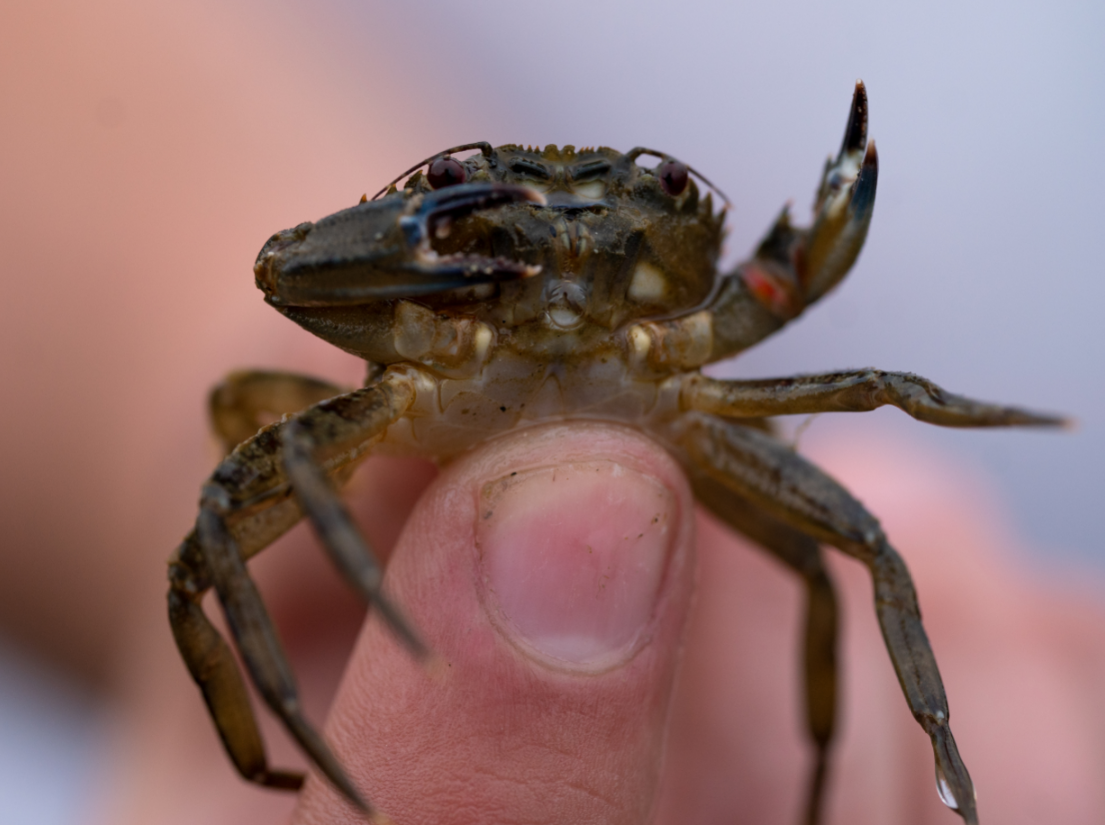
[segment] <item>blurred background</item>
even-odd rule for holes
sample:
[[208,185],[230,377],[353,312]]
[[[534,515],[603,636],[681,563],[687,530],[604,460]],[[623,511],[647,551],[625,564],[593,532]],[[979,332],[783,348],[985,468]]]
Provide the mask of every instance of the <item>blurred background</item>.
[[348,207],[413,163],[447,146],[473,141],[657,147],[705,172],[733,200],[726,260],[746,255],[788,198],[804,223],[823,159],[839,145],[854,80],[865,79],[881,164],[878,205],[865,252],[848,280],[797,324],[716,374],[760,376],[865,366],[914,371],[970,396],[1072,414],[1076,432],[955,432],[922,427],[896,411],[815,420],[802,439],[858,438],[874,430],[952,456],[994,492],[1023,548],[1021,563],[1043,570],[1105,570],[1099,515],[1105,462],[1105,282],[1098,244],[1105,186],[1105,5],[1092,2],[933,2],[913,7],[875,2],[512,3],[499,0],[389,4],[359,0],[179,2],[41,0],[0,6],[0,273],[0,374],[3,388],[0,474],[0,821],[77,824],[93,805],[108,732],[125,696],[126,651],[146,635],[171,645],[163,617],[164,560],[191,523],[199,485],[216,460],[203,417],[206,390],[230,369],[246,366],[310,369],[350,383],[360,379],[360,364],[319,344],[266,307],[252,284],[251,262],[271,232]]

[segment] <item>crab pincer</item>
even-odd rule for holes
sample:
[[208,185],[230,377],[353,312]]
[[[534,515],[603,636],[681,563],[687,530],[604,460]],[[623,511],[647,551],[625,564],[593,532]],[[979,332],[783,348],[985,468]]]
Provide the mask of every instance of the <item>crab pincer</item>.
[[475,182],[403,198],[364,202],[314,223],[304,223],[274,235],[261,250],[254,267],[255,276],[269,303],[278,306],[329,306],[362,304],[369,301],[426,295],[462,287],[521,279],[537,274],[541,268],[510,259],[469,254],[438,256],[431,241],[447,236],[453,223],[475,212],[498,209],[511,204],[545,204],[544,196],[531,187],[494,182]]
[[792,226],[789,205],[783,208],[774,225],[764,238],[752,259],[741,265],[741,276],[750,291],[776,316],[785,321],[796,317],[840,282],[853,265],[861,250],[873,215],[878,173],[878,158],[874,141],[867,142],[867,97],[863,81],[857,81],[842,144],[837,156],[826,161],[814,204],[814,223],[809,229]]
[[851,267],[862,248],[873,213],[878,173],[878,159],[874,141],[867,143],[867,95],[862,81],[857,81],[849,117],[840,151],[835,159],[826,163],[815,204],[815,222],[809,232],[798,267],[806,302],[814,302],[839,282]]

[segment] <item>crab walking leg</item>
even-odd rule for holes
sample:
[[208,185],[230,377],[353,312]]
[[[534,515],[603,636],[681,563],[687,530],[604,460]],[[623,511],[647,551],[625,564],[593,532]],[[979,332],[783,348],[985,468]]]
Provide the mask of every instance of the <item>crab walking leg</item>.
[[211,573],[232,634],[252,679],[265,701],[324,775],[362,811],[370,812],[371,808],[361,796],[324,740],[303,715],[293,674],[274,627],[261,598],[220,515],[216,510],[206,507],[201,512],[197,522],[197,532],[206,551]]
[[692,414],[681,441],[697,468],[765,511],[769,515],[864,562],[873,577],[877,617],[899,681],[913,715],[932,740],[936,765],[937,788],[943,801],[958,812],[968,825],[977,825],[974,787],[951,734],[947,701],[936,661],[922,624],[914,586],[903,560],[887,541],[876,519],[838,483],[783,445],[764,433],[710,416]]
[[818,544],[814,539],[764,514],[762,510],[709,476],[694,472],[691,476],[696,498],[727,524],[760,545],[802,577],[806,587],[807,599],[804,635],[804,673],[808,730],[816,748],[815,760],[809,779],[806,802],[801,821],[804,825],[818,825],[822,818],[824,791],[830,763],[830,751],[836,715],[838,615],[836,594]]
[[264,746],[241,674],[230,648],[205,615],[198,600],[174,588],[169,594],[169,615],[177,645],[195,681],[200,685],[204,698],[221,739],[234,765],[243,777],[258,784],[279,789],[296,790],[302,786],[304,777],[298,773],[269,769]]
[[284,466],[302,510],[314,527],[322,544],[347,582],[369,604],[377,607],[387,624],[415,657],[424,661],[429,655],[429,650],[396,605],[390,602],[382,593],[383,572],[373,552],[364,539],[335,490],[313,457],[314,442],[304,422],[292,420],[284,431]]
[[[290,422],[269,426],[241,445],[220,464],[204,488],[196,528],[170,561],[170,618],[177,643],[194,679],[199,685],[232,760],[246,778],[269,786],[297,788],[301,777],[267,770],[264,751],[250,705],[231,653],[203,613],[200,604],[204,591],[214,586],[247,670],[265,701],[322,772],[349,799],[364,811],[371,811],[326,744],[302,714],[294,678],[271,621],[244,562],[296,522],[301,516],[283,469],[284,447],[280,435]],[[378,384],[320,403],[291,418],[314,436],[316,458],[325,472],[343,479],[381,434],[410,407],[415,395],[414,384],[403,369],[388,373]],[[396,628],[399,637],[413,636],[406,625]]]
[[321,401],[346,393],[350,389],[314,377],[281,371],[245,370],[232,372],[210,392],[208,400],[209,417],[213,428],[228,454],[235,447],[255,434],[265,425],[287,414],[293,414]]
[[866,412],[885,405],[896,406],[917,420],[946,427],[1059,426],[1066,422],[1060,417],[981,402],[947,392],[929,380],[912,374],[865,369],[827,374],[753,380],[718,380],[697,374],[688,376],[683,386],[682,403],[687,409],[733,418],[755,417],[832,412]]

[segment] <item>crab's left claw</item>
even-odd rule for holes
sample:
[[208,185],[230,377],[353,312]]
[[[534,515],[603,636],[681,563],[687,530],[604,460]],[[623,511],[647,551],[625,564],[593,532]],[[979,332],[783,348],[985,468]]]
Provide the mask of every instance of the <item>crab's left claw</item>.
[[836,159],[827,161],[815,204],[815,222],[799,251],[797,264],[798,274],[806,304],[817,300],[842,279],[855,261],[864,242],[873,212],[878,174],[878,159],[874,141],[867,143],[867,98],[863,81],[857,81],[849,118],[841,148]]
[[254,268],[257,284],[263,290],[269,303],[278,307],[335,307],[433,294],[463,287],[528,278],[540,271],[540,267],[513,260],[470,253],[438,256],[431,241],[446,236],[454,222],[480,210],[498,209],[513,204],[545,204],[544,196],[530,187],[482,182],[461,184],[426,193],[365,202],[314,223],[305,223],[275,235],[262,248]]
[[788,320],[800,314],[807,306],[821,297],[841,280],[856,260],[864,242],[873,212],[878,172],[878,160],[874,142],[867,142],[867,95],[862,81],[857,81],[849,117],[840,151],[837,156],[826,161],[814,206],[815,218],[811,229],[801,229],[790,224],[789,209],[784,209],[752,258],[740,266],[740,273],[749,290],[777,317]]

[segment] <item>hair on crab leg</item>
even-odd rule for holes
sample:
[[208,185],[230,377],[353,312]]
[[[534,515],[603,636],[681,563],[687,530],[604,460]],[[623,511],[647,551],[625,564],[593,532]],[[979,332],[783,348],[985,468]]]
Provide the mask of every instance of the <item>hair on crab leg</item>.
[[970,825],[978,825],[974,787],[951,734],[947,699],[936,661],[921,620],[916,593],[906,564],[888,542],[876,519],[837,482],[769,435],[741,425],[702,414],[693,414],[681,442],[696,467],[777,519],[864,562],[873,579],[876,612],[885,643],[912,715],[932,739],[939,796]]

